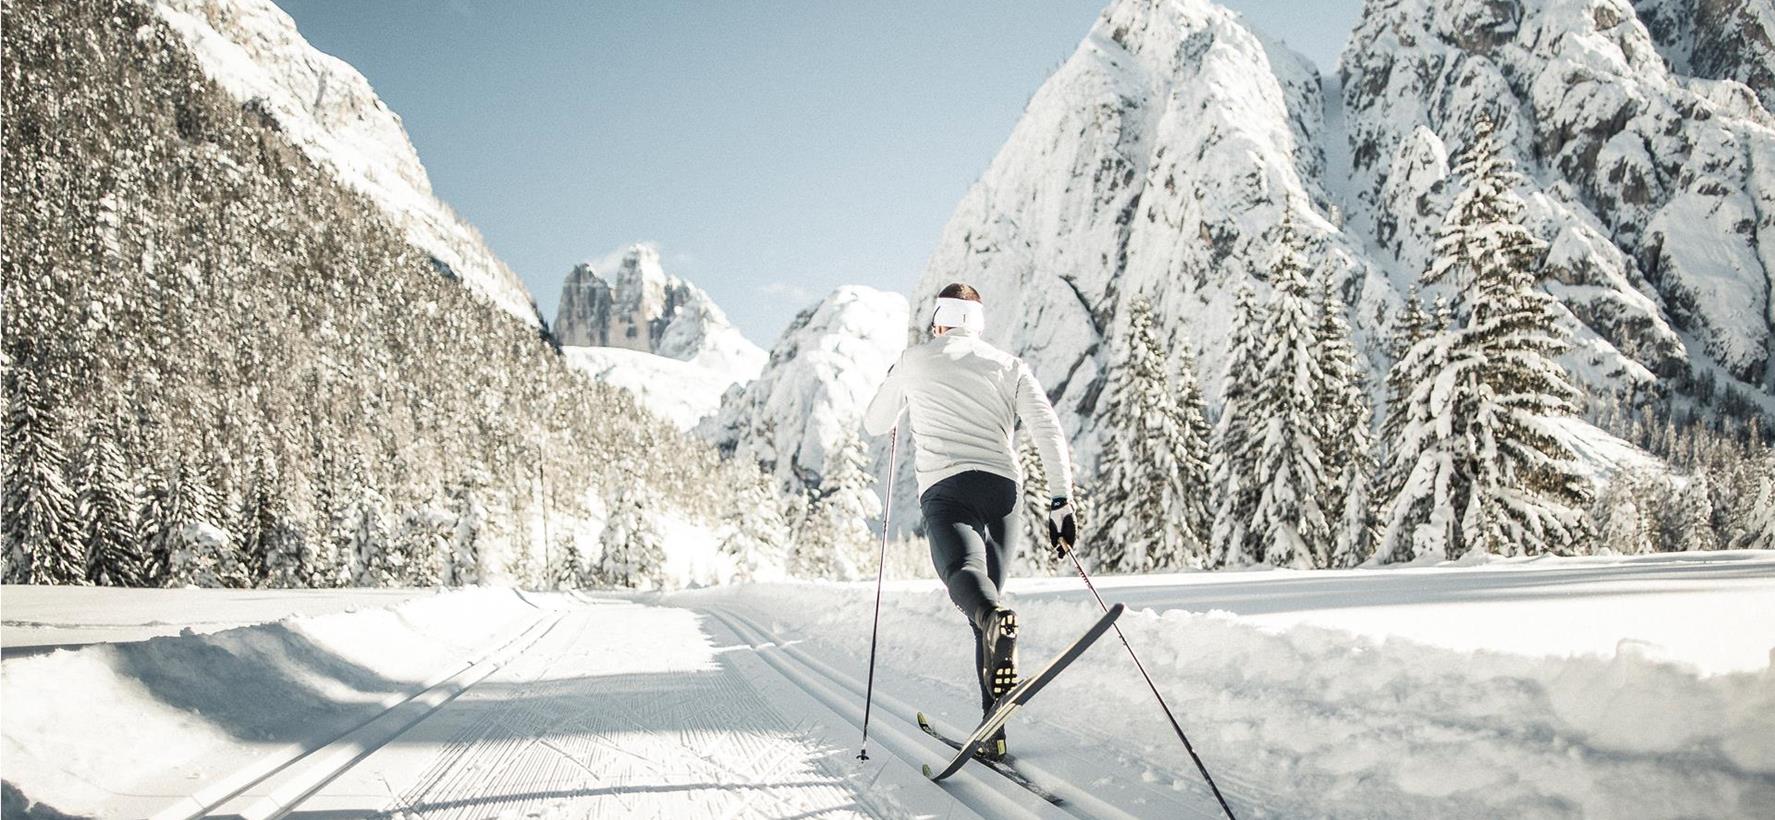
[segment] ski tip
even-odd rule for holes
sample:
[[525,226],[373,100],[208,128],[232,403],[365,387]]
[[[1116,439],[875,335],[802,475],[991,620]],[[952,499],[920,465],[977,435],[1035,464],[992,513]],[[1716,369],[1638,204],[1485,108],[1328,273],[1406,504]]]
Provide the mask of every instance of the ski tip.
[[919,725],[924,726],[929,724],[928,720],[925,714],[921,711],[916,713],[916,720]]
[[1110,609],[1108,613],[1109,616],[1112,620],[1118,618],[1122,614],[1125,609],[1125,604],[1121,602],[1116,602]]
[[929,764],[922,764],[922,773],[928,778],[933,777],[933,770]]

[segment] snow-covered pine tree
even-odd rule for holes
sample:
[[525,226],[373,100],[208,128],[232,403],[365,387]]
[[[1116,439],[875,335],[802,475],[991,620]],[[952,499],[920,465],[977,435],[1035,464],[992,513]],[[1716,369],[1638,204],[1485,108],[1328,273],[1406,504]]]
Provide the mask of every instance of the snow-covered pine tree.
[[288,489],[276,458],[268,448],[260,446],[254,459],[251,482],[246,492],[243,520],[247,529],[242,535],[240,550],[248,579],[252,585],[288,588],[304,586],[309,570],[303,563],[306,556],[301,533],[290,514]]
[[1325,389],[1307,272],[1302,261],[1303,251],[1289,211],[1285,211],[1278,238],[1279,249],[1271,268],[1272,295],[1259,339],[1261,370],[1250,415],[1257,446],[1255,477],[1258,496],[1250,526],[1260,541],[1263,560],[1272,566],[1302,568],[1324,567],[1328,561],[1331,528],[1321,504],[1328,485],[1320,461],[1320,432],[1325,424],[1316,416],[1318,402]]
[[1663,527],[1662,548],[1673,551],[1696,551],[1719,549],[1719,541],[1712,524],[1713,513],[1707,474],[1697,470],[1682,488],[1674,493],[1660,519]]
[[1775,549],[1775,449],[1764,446],[1756,458],[1749,460],[1745,493],[1740,497],[1753,500],[1744,505],[1741,524],[1731,547],[1738,549]]
[[386,501],[374,487],[365,482],[357,485],[345,506],[346,516],[342,530],[347,540],[345,547],[353,557],[354,574],[353,582],[361,586],[383,587],[400,585],[404,570],[405,556],[390,552],[396,549],[391,541],[386,522]]
[[161,519],[153,528],[158,541],[149,548],[154,555],[165,555],[166,571],[161,582],[163,586],[178,587],[189,585],[208,587],[245,585],[242,568],[227,533],[217,524],[221,520],[219,498],[209,479],[211,473],[205,464],[173,464],[168,474]]
[[[1454,470],[1456,441],[1453,424],[1458,417],[1447,405],[1453,391],[1434,389],[1436,375],[1447,369],[1451,353],[1453,310],[1445,298],[1436,298],[1425,334],[1395,362],[1389,373],[1389,391],[1397,389],[1401,397],[1388,409],[1385,450],[1388,460],[1383,470],[1383,530],[1376,553],[1382,562],[1446,559],[1455,545],[1456,497],[1465,492],[1466,480]],[[1437,423],[1439,419],[1449,419],[1447,425]]]
[[1180,478],[1173,487],[1179,494],[1173,501],[1173,509],[1181,511],[1181,518],[1189,524],[1186,533],[1188,538],[1183,560],[1177,565],[1200,569],[1211,566],[1212,552],[1209,538],[1213,522],[1213,511],[1209,508],[1212,494],[1210,477],[1212,431],[1207,419],[1206,403],[1201,386],[1197,360],[1188,341],[1174,341],[1176,368],[1173,372],[1179,429],[1181,433]]
[[557,590],[580,589],[583,572],[583,558],[578,547],[577,539],[570,534],[565,534],[556,540],[555,548],[550,551],[550,560],[546,571],[550,588]]
[[160,470],[153,465],[145,465],[137,475],[136,484],[139,503],[134,519],[137,525],[133,538],[142,551],[143,584],[151,586],[163,586],[168,572],[168,554],[165,549],[167,509],[171,498],[169,482]]
[[1405,424],[1418,428],[1401,434],[1410,446],[1395,456],[1413,459],[1406,485],[1392,502],[1383,550],[1387,555],[1458,557],[1473,550],[1507,555],[1570,551],[1587,537],[1587,488],[1566,445],[1546,430],[1543,419],[1575,413],[1577,393],[1554,358],[1567,347],[1555,322],[1555,301],[1536,288],[1534,269],[1543,244],[1518,222],[1524,205],[1512,190],[1518,180],[1509,160],[1499,153],[1491,122],[1482,118],[1455,172],[1467,185],[1455,198],[1436,241],[1436,256],[1425,279],[1457,286],[1454,326],[1419,343],[1407,357],[1425,378],[1416,380]]
[[1235,291],[1233,321],[1223,381],[1223,406],[1211,438],[1210,469],[1212,526],[1210,536],[1214,567],[1244,567],[1260,562],[1263,553],[1257,535],[1250,526],[1258,498],[1256,465],[1258,439],[1251,419],[1258,396],[1261,363],[1257,334],[1266,320],[1251,288],[1242,282]]
[[1029,575],[1051,575],[1056,565],[1057,556],[1050,547],[1048,528],[1048,517],[1051,506],[1051,499],[1047,491],[1045,468],[1032,437],[1021,433],[1017,438],[1017,454],[1023,481],[1021,487],[1023,512],[1019,522],[1023,529],[1021,541],[1022,559]]
[[737,507],[732,513],[732,525],[721,543],[721,548],[733,561],[735,581],[751,581],[760,567],[766,565],[783,566],[790,536],[779,498],[768,475],[755,471],[754,479],[734,496]]
[[478,467],[474,467],[451,487],[449,494],[451,512],[454,518],[443,583],[453,586],[465,586],[481,583],[485,577],[485,536],[483,532],[487,524],[488,513],[483,501],[489,477]]
[[602,537],[602,554],[597,574],[601,583],[609,586],[637,589],[659,589],[665,586],[664,564],[665,558],[663,541],[653,517],[653,511],[657,503],[651,492],[641,485],[624,485],[609,503],[609,515]]
[[315,588],[334,588],[349,585],[355,573],[349,553],[343,551],[347,545],[345,529],[347,523],[346,498],[342,493],[342,486],[346,480],[340,463],[331,444],[317,433],[311,445],[313,465],[310,481],[312,500],[311,524],[303,541],[308,549],[304,559],[307,572],[302,585]]
[[1203,536],[1207,521],[1202,495],[1206,485],[1205,437],[1199,409],[1183,407],[1168,375],[1167,356],[1155,334],[1151,303],[1138,297],[1131,303],[1121,358],[1110,369],[1101,456],[1094,491],[1101,512],[1099,528],[1082,537],[1084,552],[1101,570],[1128,573],[1202,565],[1207,557]]
[[1646,475],[1628,469],[1616,475],[1598,500],[1596,517],[1599,524],[1598,546],[1619,554],[1632,555],[1654,552],[1659,549],[1659,527],[1654,511],[1656,481]]
[[881,514],[881,501],[874,491],[874,480],[867,469],[868,462],[863,443],[855,432],[846,430],[828,455],[817,484],[811,487],[805,520],[797,533],[796,554],[790,571],[804,577],[819,577],[849,580],[860,578],[875,565],[874,534],[869,521]]
[[76,522],[74,494],[65,481],[66,457],[60,438],[61,428],[37,380],[34,357],[14,354],[7,370],[4,517],[6,583],[79,584],[86,580],[85,551]]
[[84,533],[87,579],[94,584],[114,586],[140,586],[143,581],[145,562],[138,547],[134,491],[127,478],[127,469],[116,441],[116,426],[102,418],[92,424],[81,452],[76,487],[76,506]]
[[1389,354],[1392,363],[1386,377],[1386,403],[1383,414],[1379,452],[1380,456],[1374,487],[1373,499],[1383,505],[1399,495],[1415,462],[1409,459],[1393,460],[1394,449],[1403,441],[1412,390],[1423,378],[1422,368],[1408,368],[1403,366],[1408,354],[1416,344],[1446,325],[1448,315],[1445,303],[1438,301],[1435,314],[1424,307],[1419,287],[1415,283],[1409,290],[1404,304],[1395,315],[1389,339]]
[[434,495],[432,500],[422,504],[402,517],[399,529],[384,552],[384,560],[393,568],[398,586],[435,587],[443,583],[443,566],[452,544],[454,532],[454,519]]
[[1337,568],[1353,567],[1365,560],[1373,552],[1375,522],[1370,490],[1375,472],[1368,393],[1356,356],[1342,300],[1336,297],[1334,269],[1326,265],[1320,272],[1315,290],[1318,304],[1315,336],[1319,345],[1323,380],[1319,402],[1319,439],[1323,476],[1328,483],[1323,507],[1332,528],[1327,566]]

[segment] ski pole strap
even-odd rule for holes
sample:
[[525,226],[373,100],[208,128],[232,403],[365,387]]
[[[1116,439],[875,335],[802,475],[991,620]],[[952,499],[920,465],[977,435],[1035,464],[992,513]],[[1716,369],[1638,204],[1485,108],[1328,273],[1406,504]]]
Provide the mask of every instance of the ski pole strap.
[[[1118,624],[1112,624],[1118,636],[1185,748],[1229,820],[1237,820],[1226,800],[1213,780],[1204,763],[1196,751],[1150,675],[1128,641]],[[1078,574],[1102,609],[1107,613],[1109,609],[1070,544],[1063,542],[1065,551],[1070,558]]]
[[885,566],[885,554],[891,517],[893,492],[897,468],[898,428],[896,423],[891,432],[890,459],[884,508],[882,536],[878,556],[878,573],[872,625],[866,692],[865,712],[862,730],[862,747],[856,759],[866,761],[870,759],[867,753],[868,730],[872,709],[873,680],[876,663],[879,617]]

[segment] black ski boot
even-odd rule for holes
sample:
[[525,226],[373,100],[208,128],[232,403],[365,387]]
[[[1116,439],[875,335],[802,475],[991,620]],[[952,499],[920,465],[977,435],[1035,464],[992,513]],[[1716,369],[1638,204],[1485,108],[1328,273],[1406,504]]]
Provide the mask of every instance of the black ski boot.
[[1008,755],[1008,748],[1005,730],[1001,727],[998,731],[979,746],[975,753],[976,757],[988,761],[1004,761]]
[[1010,609],[999,607],[988,613],[980,624],[984,653],[985,666],[982,673],[990,695],[996,701],[1017,684],[1017,642],[1018,622],[1016,613]]

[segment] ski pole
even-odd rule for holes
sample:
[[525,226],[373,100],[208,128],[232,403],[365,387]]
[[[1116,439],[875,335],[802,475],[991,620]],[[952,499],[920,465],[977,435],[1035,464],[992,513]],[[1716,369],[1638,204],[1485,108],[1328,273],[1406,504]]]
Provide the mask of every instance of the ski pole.
[[[1118,625],[1112,624],[1118,637],[1128,652],[1170,722],[1172,727],[1212,791],[1229,820],[1236,820],[1232,811],[1178,721],[1160,693],[1154,682]],[[1062,539],[1061,544],[1064,552],[1070,557],[1077,572],[1102,609],[1107,613],[1108,608],[1071,546]]]
[[885,554],[891,517],[893,492],[897,466],[898,430],[897,423],[891,430],[890,458],[883,518],[883,524],[881,544],[878,556],[878,575],[871,635],[870,654],[867,679],[865,713],[862,730],[862,747],[856,759],[866,761],[870,759],[867,753],[868,730],[872,706],[873,679],[876,662],[877,639],[885,562]]

